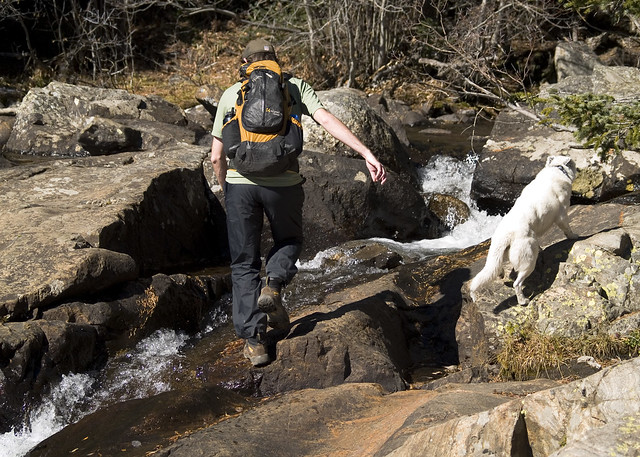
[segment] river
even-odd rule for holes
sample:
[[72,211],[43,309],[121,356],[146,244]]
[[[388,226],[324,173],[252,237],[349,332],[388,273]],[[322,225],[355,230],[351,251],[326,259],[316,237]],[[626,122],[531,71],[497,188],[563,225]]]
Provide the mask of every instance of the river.
[[[230,297],[223,297],[221,305],[208,316],[205,330],[196,335],[188,335],[166,330],[158,331],[141,342],[137,346],[114,357],[99,372],[67,375],[28,416],[28,421],[19,428],[0,435],[1,457],[22,457],[35,445],[72,423],[91,413],[115,403],[133,399],[149,397],[170,390],[180,373],[197,365],[190,357],[198,351],[193,349],[200,344],[211,344],[211,340],[228,339],[232,337],[229,327],[230,316],[223,310],[228,310]],[[501,217],[488,215],[478,209],[470,197],[471,183],[477,159],[477,144],[470,148],[470,141],[461,140],[466,129],[458,126],[458,131],[440,140],[440,147],[431,134],[425,142],[430,152],[421,158],[427,163],[419,169],[425,199],[433,192],[449,194],[467,203],[471,210],[470,218],[464,223],[454,227],[441,238],[402,243],[387,239],[375,239],[416,260],[473,246],[489,238]],[[299,273],[285,293],[285,305],[296,302],[296,307],[313,304],[329,291],[348,283],[367,281],[371,277],[385,272],[369,268],[364,270],[342,265],[328,271],[323,266],[323,259],[335,255],[335,248],[318,253],[313,259],[299,263]],[[419,132],[413,132],[413,138],[420,137]],[[433,154],[434,149],[443,154]]]

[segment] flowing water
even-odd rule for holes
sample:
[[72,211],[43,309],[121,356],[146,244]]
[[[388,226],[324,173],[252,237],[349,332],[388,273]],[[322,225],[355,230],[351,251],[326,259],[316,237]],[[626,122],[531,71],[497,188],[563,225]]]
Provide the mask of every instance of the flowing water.
[[[209,316],[207,329],[198,335],[186,335],[167,330],[159,331],[141,342],[134,348],[112,358],[101,372],[66,375],[39,406],[31,411],[25,425],[0,436],[0,453],[2,457],[22,457],[36,444],[83,417],[104,407],[127,400],[152,396],[172,389],[172,381],[183,369],[185,365],[191,365],[188,360],[189,349],[209,338],[219,338],[215,332],[230,319],[223,310],[228,308],[228,296],[223,304]],[[479,243],[490,237],[501,217],[480,212],[470,198],[471,182],[476,163],[476,155],[471,151],[461,160],[446,156],[432,156],[421,170],[422,189],[427,199],[431,193],[446,193],[464,201],[471,208],[471,217],[464,223],[456,226],[441,238],[402,243],[386,239],[375,239],[410,258],[418,260],[431,256],[454,251]],[[322,261],[337,254],[336,248],[317,253],[314,259],[300,263],[298,275],[285,294],[285,303],[296,303],[296,307],[315,303],[323,295],[348,283],[362,282],[385,272],[374,268],[342,265],[328,272]]]

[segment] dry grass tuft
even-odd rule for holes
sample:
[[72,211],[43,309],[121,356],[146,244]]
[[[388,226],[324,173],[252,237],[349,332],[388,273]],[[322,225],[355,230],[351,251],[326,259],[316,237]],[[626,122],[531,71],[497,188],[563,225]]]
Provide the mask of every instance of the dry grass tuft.
[[151,285],[145,291],[144,295],[136,300],[138,307],[139,320],[138,325],[130,330],[130,337],[134,337],[140,330],[144,328],[150,318],[153,314],[158,304],[159,298]]
[[584,335],[578,338],[547,335],[528,325],[527,325],[507,333],[497,360],[500,366],[500,373],[499,377],[503,380],[516,380],[521,381],[551,374],[555,376],[559,373],[567,372],[571,362],[582,356],[590,356],[602,365],[610,364],[612,359],[626,358],[640,355],[640,330],[636,331],[629,336],[623,337],[601,333],[590,335]]

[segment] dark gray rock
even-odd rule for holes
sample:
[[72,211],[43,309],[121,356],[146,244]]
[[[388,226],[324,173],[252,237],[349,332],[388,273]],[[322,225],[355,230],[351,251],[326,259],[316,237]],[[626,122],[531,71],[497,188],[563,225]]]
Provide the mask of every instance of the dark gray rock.
[[373,382],[392,392],[406,389],[405,373],[410,364],[410,360],[401,319],[393,304],[380,295],[373,295],[351,303],[334,303],[316,308],[311,312],[298,316],[289,335],[277,345],[276,360],[264,369],[259,391],[266,395],[307,388],[324,388],[344,383]]
[[401,241],[425,238],[434,238],[438,236],[441,228],[436,217],[427,207],[423,197],[413,185],[401,176],[392,171],[388,172],[387,182],[383,185],[372,182],[365,164],[363,160],[306,151],[300,159],[300,170],[306,181],[304,185],[305,194],[304,223],[306,239],[305,252],[315,252],[354,238],[385,237]]
[[253,406],[252,400],[219,387],[195,387],[185,391],[173,391],[165,392],[150,398],[132,400],[115,404],[80,420],[40,443],[26,455],[30,457],[41,457],[71,453],[112,455],[116,455],[125,452],[130,456],[144,457],[158,450],[158,446],[168,446],[180,435],[185,436],[202,427],[225,419]]

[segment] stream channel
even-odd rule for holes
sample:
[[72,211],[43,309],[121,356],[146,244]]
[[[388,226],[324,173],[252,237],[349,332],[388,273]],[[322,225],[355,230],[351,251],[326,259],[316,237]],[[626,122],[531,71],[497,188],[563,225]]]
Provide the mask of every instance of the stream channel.
[[[150,397],[169,391],[202,368],[207,354],[220,353],[226,344],[234,339],[230,316],[230,296],[225,296],[207,318],[205,329],[196,335],[189,335],[167,330],[158,331],[132,348],[111,358],[103,369],[98,372],[66,375],[37,408],[33,409],[22,427],[0,435],[0,457],[22,457],[37,444],[85,416],[121,402]],[[465,202],[472,211],[468,221],[455,227],[441,238],[402,243],[387,239],[375,239],[411,259],[420,260],[431,256],[453,252],[479,243],[489,238],[501,218],[479,211],[470,197],[471,183],[479,152],[490,132],[491,124],[487,122],[473,126],[460,124],[427,129],[423,127],[408,128],[407,134],[415,150],[411,160],[424,165],[419,167],[423,190],[426,200],[434,192],[451,195]],[[367,282],[387,271],[342,264],[328,271],[322,260],[336,254],[340,248],[336,247],[317,253],[313,259],[301,259],[297,276],[287,288],[283,298],[285,306],[290,310],[319,303],[326,294],[345,286]]]

